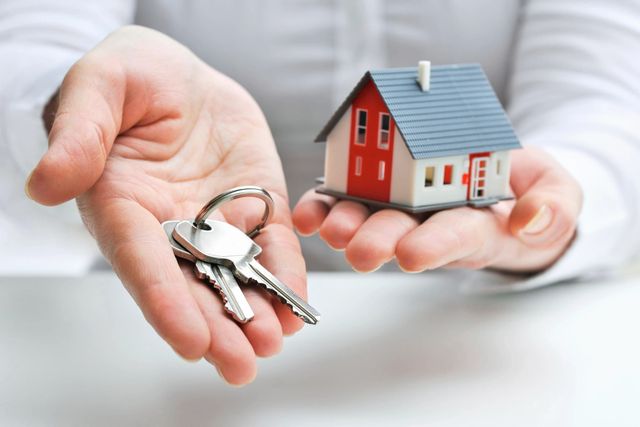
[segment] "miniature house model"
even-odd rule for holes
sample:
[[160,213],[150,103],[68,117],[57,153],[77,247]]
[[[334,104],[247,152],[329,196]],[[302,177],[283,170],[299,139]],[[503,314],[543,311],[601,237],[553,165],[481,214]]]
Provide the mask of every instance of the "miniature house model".
[[392,207],[414,212],[442,209],[461,205],[484,206],[509,197],[509,150],[521,147],[508,119],[480,65],[452,65],[431,67],[429,62],[421,60],[418,67],[377,70],[366,73],[316,138],[316,142],[326,142],[325,173],[324,184],[317,188],[318,192],[379,206]]

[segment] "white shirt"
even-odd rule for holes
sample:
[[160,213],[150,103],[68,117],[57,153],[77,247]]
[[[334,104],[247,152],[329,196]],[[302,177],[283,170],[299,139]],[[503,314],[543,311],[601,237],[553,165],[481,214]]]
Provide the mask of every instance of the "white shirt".
[[[586,197],[577,239],[559,262],[542,274],[526,280],[506,279],[513,289],[533,287],[612,268],[630,259],[640,251],[640,177],[634,170],[640,163],[640,2],[636,0],[517,0],[397,1],[365,0],[333,1],[237,0],[233,1],[119,0],[104,1],[4,0],[0,3],[0,274],[43,273],[84,274],[96,260],[98,250],[80,222],[74,204],[48,209],[29,201],[22,192],[25,179],[47,146],[40,118],[43,105],[61,81],[70,65],[111,31],[133,22],[160,30],[191,48],[199,57],[244,85],[265,111],[281,155],[292,201],[313,185],[314,177],[322,175],[324,146],[311,143],[317,132],[367,69],[415,65],[419,59],[430,59],[434,64],[480,62],[507,108],[522,144],[543,146],[559,159],[581,183]],[[328,269],[347,267],[342,255],[333,253],[316,239],[302,239],[306,258],[311,268]],[[42,254],[34,264],[32,254]]]

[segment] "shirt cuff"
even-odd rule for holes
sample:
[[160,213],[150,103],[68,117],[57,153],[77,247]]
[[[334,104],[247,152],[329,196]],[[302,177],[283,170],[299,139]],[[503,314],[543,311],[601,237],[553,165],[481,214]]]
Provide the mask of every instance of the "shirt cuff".
[[8,96],[7,103],[4,107],[2,121],[4,125],[4,136],[10,155],[21,174],[21,178],[25,179],[46,151],[48,146],[47,141],[47,136],[42,118],[43,108],[60,85],[65,75],[76,59],[75,55],[58,58],[55,64],[37,76],[33,76],[33,80],[25,82],[18,93],[14,92]]

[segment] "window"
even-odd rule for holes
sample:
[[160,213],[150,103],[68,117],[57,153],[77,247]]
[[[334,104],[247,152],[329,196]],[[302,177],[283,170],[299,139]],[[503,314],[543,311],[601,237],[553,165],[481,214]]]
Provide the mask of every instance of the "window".
[[379,127],[378,144],[378,148],[388,150],[389,148],[390,119],[389,114],[385,113],[380,113]]
[[365,145],[366,141],[367,114],[367,110],[359,109],[357,111],[357,119],[356,134],[355,143],[361,145]]
[[384,181],[385,177],[385,167],[386,169],[385,161],[379,161],[378,174],[378,180],[380,181]]
[[496,162],[496,173],[499,177],[501,173],[501,160],[498,159]]
[[448,164],[444,166],[444,173],[443,184],[446,185],[451,185],[453,181],[453,173],[454,167],[452,164]]
[[355,175],[357,176],[361,176],[362,174],[362,158],[361,156],[357,156],[355,160]]
[[427,187],[432,187],[434,184],[435,167],[431,166],[429,166],[425,168],[425,175],[424,186]]

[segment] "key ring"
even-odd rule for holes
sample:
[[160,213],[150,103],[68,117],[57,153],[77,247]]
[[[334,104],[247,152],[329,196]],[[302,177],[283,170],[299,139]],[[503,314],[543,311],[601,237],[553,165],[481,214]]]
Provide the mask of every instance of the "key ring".
[[199,211],[194,221],[194,225],[200,229],[205,225],[205,221],[212,212],[224,204],[239,198],[248,197],[255,197],[261,199],[265,204],[265,209],[260,223],[251,230],[245,233],[252,238],[257,235],[264,228],[271,218],[274,210],[274,202],[270,194],[263,188],[256,186],[242,186],[228,190],[213,198]]

